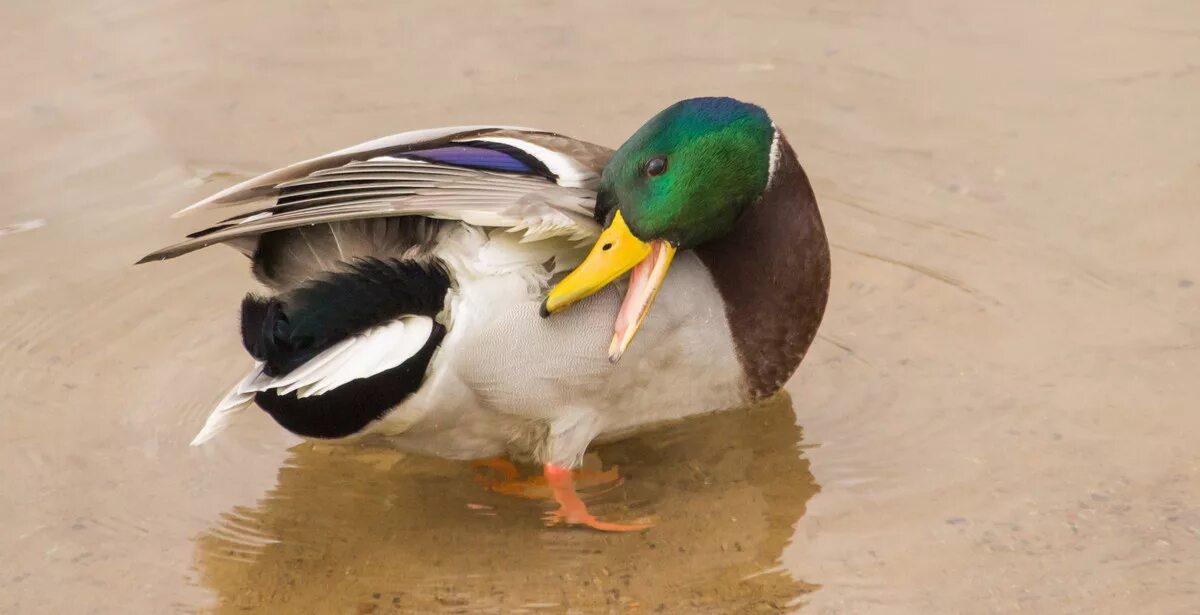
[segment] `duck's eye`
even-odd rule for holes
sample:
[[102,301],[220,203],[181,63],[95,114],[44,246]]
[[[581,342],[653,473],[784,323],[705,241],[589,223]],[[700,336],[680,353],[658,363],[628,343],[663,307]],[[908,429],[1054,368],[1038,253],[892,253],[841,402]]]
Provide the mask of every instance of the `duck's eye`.
[[645,165],[645,171],[648,176],[658,176],[663,174],[667,169],[667,158],[660,156],[649,159]]

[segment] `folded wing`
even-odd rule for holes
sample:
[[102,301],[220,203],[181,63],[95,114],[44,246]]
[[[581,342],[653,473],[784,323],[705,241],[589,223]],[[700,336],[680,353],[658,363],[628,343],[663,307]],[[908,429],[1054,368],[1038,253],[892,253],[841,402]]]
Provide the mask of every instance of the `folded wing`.
[[225,207],[244,207],[245,211],[188,236],[187,240],[151,253],[139,262],[168,259],[217,243],[228,243],[252,255],[258,238],[268,232],[350,220],[408,216],[461,221],[478,226],[505,228],[529,240],[558,236],[581,241],[595,236],[599,229],[592,218],[596,182],[611,150],[549,132],[497,127],[470,127],[418,131],[385,137],[285,167],[231,187],[185,209],[178,214]]

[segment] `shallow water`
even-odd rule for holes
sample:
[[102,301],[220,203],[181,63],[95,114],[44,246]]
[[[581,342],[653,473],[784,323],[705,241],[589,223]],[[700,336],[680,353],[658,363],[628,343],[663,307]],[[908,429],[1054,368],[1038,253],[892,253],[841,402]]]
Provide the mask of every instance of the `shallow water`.
[[[487,16],[448,3],[198,2],[5,3],[0,9],[0,133],[0,393],[0,613],[321,612],[805,612],[828,613],[1039,612],[1185,613],[1200,610],[1200,474],[1196,376],[1200,363],[1200,114],[1200,5],[1194,2],[890,3],[757,3],[707,11],[652,2],[557,9],[530,1]],[[172,263],[134,268],[130,262],[205,222],[166,215],[246,175],[382,134],[427,126],[489,122],[541,126],[615,146],[654,111],[679,98],[716,92],[764,104],[788,135],[811,176],[834,244],[833,296],[821,336],[786,394],[757,408],[704,418],[599,449],[590,463],[619,464],[629,480],[594,505],[613,516],[657,515],[659,526],[635,537],[539,529],[540,503],[484,493],[464,464],[419,459],[385,451],[301,443],[256,414],[204,449],[185,446],[211,406],[248,365],[235,333],[236,304],[251,278],[234,251],[211,249]]]

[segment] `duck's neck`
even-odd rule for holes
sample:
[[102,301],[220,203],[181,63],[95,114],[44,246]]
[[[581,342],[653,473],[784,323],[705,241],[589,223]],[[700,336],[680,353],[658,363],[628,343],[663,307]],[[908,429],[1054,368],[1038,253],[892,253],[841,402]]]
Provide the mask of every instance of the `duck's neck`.
[[752,398],[765,397],[777,391],[796,370],[815,336],[826,306],[830,280],[830,256],[824,228],[809,181],[790,146],[780,133],[778,137],[778,156],[774,172],[762,197],[750,205],[730,234],[697,248],[697,253],[710,271],[726,305],[726,313]]

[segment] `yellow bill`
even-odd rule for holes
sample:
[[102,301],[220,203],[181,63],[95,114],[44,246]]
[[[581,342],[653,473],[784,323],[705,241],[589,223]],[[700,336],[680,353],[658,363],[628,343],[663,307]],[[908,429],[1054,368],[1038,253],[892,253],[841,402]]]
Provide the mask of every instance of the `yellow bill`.
[[615,363],[627,348],[644,320],[665,277],[677,249],[665,240],[643,241],[634,236],[618,211],[610,224],[602,233],[583,262],[550,291],[542,307],[543,316],[559,311],[599,290],[632,269],[629,287],[618,313],[614,328],[614,336],[609,349],[609,360]]

